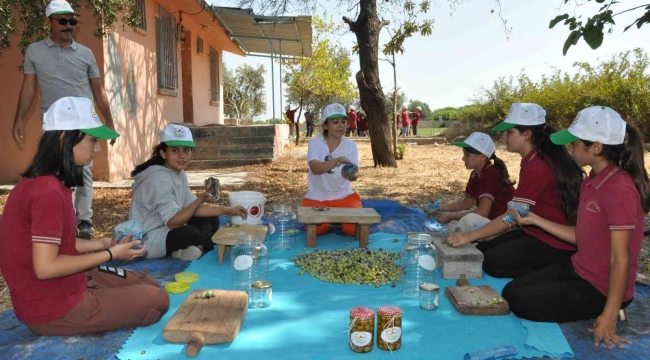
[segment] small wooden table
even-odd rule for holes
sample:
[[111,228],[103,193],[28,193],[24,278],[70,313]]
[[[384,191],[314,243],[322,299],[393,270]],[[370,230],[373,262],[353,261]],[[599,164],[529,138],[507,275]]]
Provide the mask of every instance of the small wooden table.
[[298,207],[298,221],[306,224],[307,228],[307,247],[316,247],[316,226],[323,223],[338,223],[345,224],[352,223],[356,224],[356,239],[359,240],[359,247],[364,247],[368,246],[369,236],[369,226],[372,224],[380,223],[381,217],[373,208],[334,208],[330,207],[327,211],[317,211],[312,209],[312,207]]
[[242,225],[238,227],[220,227],[217,232],[213,235],[212,240],[213,243],[217,244],[218,248],[218,258],[219,262],[223,262],[225,252],[229,247],[237,244],[238,236],[242,234],[248,234],[261,237],[264,243],[267,232],[267,227],[262,225]]

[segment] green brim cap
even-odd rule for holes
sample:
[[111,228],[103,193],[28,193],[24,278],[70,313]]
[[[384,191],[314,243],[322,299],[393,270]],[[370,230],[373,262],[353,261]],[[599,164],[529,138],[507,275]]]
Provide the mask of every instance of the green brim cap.
[[329,116],[327,119],[345,118],[349,118],[350,117],[345,114],[336,114]]
[[453,145],[463,148],[470,148],[472,147],[464,142],[452,142],[452,146]]
[[81,17],[81,15],[73,12],[67,11],[58,11],[60,12],[56,12],[52,13],[52,15],[56,15],[71,14],[75,15],[77,17]]
[[168,146],[176,147],[174,146],[192,147],[192,148],[196,146],[195,145],[193,142],[194,141],[182,141],[178,140],[180,141],[168,141],[164,143]]
[[116,138],[120,136],[117,132],[114,131],[103,125],[97,128],[85,129],[79,129],[81,132],[99,139],[111,140]]
[[492,131],[497,132],[501,132],[512,128],[518,125],[513,123],[502,122],[502,123],[493,128]]
[[553,143],[557,145],[563,145],[571,143],[576,141],[580,139],[579,138],[570,133],[568,129],[566,129],[561,131],[554,133],[550,135],[550,138]]

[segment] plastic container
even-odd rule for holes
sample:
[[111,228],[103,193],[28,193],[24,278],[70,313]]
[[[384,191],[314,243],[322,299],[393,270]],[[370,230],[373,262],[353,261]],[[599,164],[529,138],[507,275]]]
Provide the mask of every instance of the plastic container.
[[175,281],[190,284],[195,282],[199,280],[199,275],[195,273],[191,272],[182,272],[175,275]]
[[270,306],[272,301],[272,284],[267,281],[257,281],[252,284],[251,300],[250,303],[252,308],[265,308]]
[[233,247],[231,254],[231,283],[232,289],[247,292],[249,296],[249,303],[252,307],[253,296],[251,291],[253,283],[257,281],[268,281],[268,270],[269,256],[267,248],[262,242],[262,237],[247,234],[243,234],[238,237],[238,241],[237,245]]
[[377,345],[381,350],[394,351],[401,348],[402,338],[402,320],[403,312],[401,308],[394,306],[382,306],[378,309],[377,334]]
[[419,286],[419,305],[421,309],[428,310],[434,310],[438,309],[439,305],[439,299],[440,289],[438,285],[430,283],[424,283]]
[[296,235],[298,232],[296,225],[297,224],[296,215],[290,206],[286,205],[277,205],[269,217],[268,232],[269,239],[266,242],[275,250],[291,250],[296,242]]
[[262,224],[262,218],[264,215],[264,208],[266,201],[266,199],[262,193],[251,191],[241,191],[237,192],[233,192],[229,194],[229,201],[231,206],[243,206],[247,211],[247,218],[243,220],[241,216],[232,216],[230,221],[234,224],[258,225]]
[[170,293],[177,294],[183,293],[189,291],[190,287],[190,285],[186,283],[180,282],[173,282],[166,284],[164,287],[166,291]]
[[366,353],[372,351],[374,345],[373,336],[374,338],[375,318],[375,313],[373,309],[366,307],[356,307],[350,310],[349,337],[349,346],[352,351],[359,353]]
[[417,233],[408,235],[407,242],[402,248],[401,253],[400,265],[403,276],[401,283],[402,293],[414,297],[418,295],[419,291],[419,286],[424,283],[436,283],[437,274],[435,249],[431,242],[432,239],[430,235]]

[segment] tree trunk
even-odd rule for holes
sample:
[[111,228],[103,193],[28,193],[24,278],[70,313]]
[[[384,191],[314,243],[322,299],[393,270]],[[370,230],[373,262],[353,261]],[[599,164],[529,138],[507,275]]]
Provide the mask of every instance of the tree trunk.
[[387,25],[388,21],[379,21],[377,13],[376,0],[361,0],[359,17],[354,22],[345,16],[343,20],[350,26],[350,30],[355,33],[359,47],[360,70],[356,75],[360,96],[361,106],[367,115],[372,152],[375,166],[396,167],[395,155],[391,151],[391,130],[386,112],[386,102],[379,78],[378,62],[379,35],[383,26]]

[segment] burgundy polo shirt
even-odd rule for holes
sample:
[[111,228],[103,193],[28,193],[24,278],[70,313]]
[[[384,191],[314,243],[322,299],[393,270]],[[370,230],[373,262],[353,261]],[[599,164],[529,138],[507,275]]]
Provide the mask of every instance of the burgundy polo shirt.
[[[555,174],[537,152],[537,149],[534,149],[522,159],[518,186],[514,193],[512,201],[516,202],[529,204],[531,211],[543,218],[556,223],[568,226],[568,222],[562,210],[555,179]],[[533,236],[553,247],[564,250],[576,250],[575,246],[560,240],[538,227],[534,226],[524,226],[523,231],[527,234]]]
[[578,251],[572,258],[572,263],[577,274],[597,288],[603,295],[608,296],[610,272],[611,231],[632,231],[629,248],[629,273],[623,301],[633,299],[635,278],[638,268],[638,258],[642,247],[644,226],[644,213],[642,208],[639,194],[630,175],[622,169],[611,164],[596,175],[592,172],[582,183],[576,230],[576,236]]
[[504,193],[499,173],[493,164],[487,164],[479,173],[472,171],[465,190],[466,196],[474,199],[477,207],[480,201],[483,197],[491,198],[492,203],[488,217],[491,220],[503,214],[507,211],[507,202],[513,198],[514,186],[509,186]]

